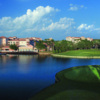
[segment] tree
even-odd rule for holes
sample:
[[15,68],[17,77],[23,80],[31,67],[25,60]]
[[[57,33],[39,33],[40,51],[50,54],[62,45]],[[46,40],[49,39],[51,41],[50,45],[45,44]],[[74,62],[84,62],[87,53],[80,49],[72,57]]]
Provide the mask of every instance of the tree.
[[40,49],[38,50],[42,49],[46,49],[46,47],[43,43],[43,41],[38,41],[40,42],[36,42],[36,48]]
[[54,50],[57,51],[58,51],[58,53],[67,51],[68,50],[72,50],[73,48],[73,43],[69,41],[63,40],[61,41],[55,41]]
[[100,47],[100,40],[93,40],[93,47],[97,49],[98,48]]
[[77,46],[79,50],[80,49],[89,49],[93,47],[93,43],[90,41],[86,40],[82,40],[76,44],[79,46]]
[[[54,40],[53,39],[49,40],[51,39],[46,39],[45,38],[44,43],[48,44],[46,45],[48,46],[53,49],[51,50],[54,50]],[[48,47],[47,50],[49,50]]]
[[14,50],[17,50],[19,48],[14,44],[9,46],[11,47],[10,48]]

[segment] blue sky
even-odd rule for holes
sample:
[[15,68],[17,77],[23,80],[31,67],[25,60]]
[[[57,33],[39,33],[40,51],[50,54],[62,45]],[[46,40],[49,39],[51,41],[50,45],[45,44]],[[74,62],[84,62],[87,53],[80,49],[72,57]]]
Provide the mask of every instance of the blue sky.
[[56,40],[60,40],[64,39],[68,36],[74,36],[78,37],[83,36],[87,37],[96,38],[98,39],[100,36],[100,20],[99,22],[100,14],[100,10],[99,12],[100,7],[100,5],[99,7],[100,1],[98,0],[0,0],[0,36],[4,36],[9,37],[9,36],[26,37],[40,37],[43,39],[52,37],[52,38]]

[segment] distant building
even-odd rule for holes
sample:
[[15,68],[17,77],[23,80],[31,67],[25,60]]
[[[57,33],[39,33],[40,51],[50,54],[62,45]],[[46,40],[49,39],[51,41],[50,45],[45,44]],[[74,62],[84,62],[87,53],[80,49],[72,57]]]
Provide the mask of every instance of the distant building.
[[81,39],[81,40],[85,40],[86,38],[82,36]]
[[49,45],[46,44],[48,43],[43,43],[47,49],[47,51],[52,51],[54,49]]
[[15,36],[13,37],[8,37],[9,40],[17,39],[17,37]]
[[88,41],[93,41],[93,39],[91,38],[87,38]]
[[67,39],[65,40],[70,41],[76,43],[80,41],[80,37],[69,37],[71,36],[65,38]]
[[7,44],[8,38],[7,38],[3,36],[1,36],[0,39],[0,46],[6,46]]
[[19,40],[17,39],[11,39],[13,40],[8,40],[8,45],[13,45],[14,44],[18,46],[19,46]]
[[33,46],[32,45],[29,45],[25,46],[19,46],[19,51],[33,51]]
[[29,41],[31,41],[29,39],[19,38],[20,39],[16,39],[8,40],[8,45],[13,45],[14,44],[18,46],[25,46],[29,45]]
[[25,51],[29,52],[34,51],[34,52],[38,52],[38,49],[35,47],[31,45],[26,45],[28,46],[19,46],[18,48],[20,53],[21,52],[27,52]]
[[54,39],[50,38],[49,38],[50,41]]
[[16,51],[12,49],[8,46],[5,46],[3,47],[2,48],[2,52],[13,52]]
[[7,38],[3,36],[1,37],[0,38],[0,46],[4,46],[2,47],[2,51],[10,51],[10,52],[15,50],[10,49],[9,45],[10,47],[10,45],[14,45],[14,44],[18,46],[19,51],[36,51],[37,53],[38,49],[34,46],[36,46],[36,42],[40,41],[41,40],[43,39],[41,38],[34,37],[28,38],[17,38],[16,36]]
[[65,38],[67,39],[65,40],[70,41],[76,43],[77,43],[81,40],[83,40],[87,39],[89,41],[93,41],[93,39],[91,38],[86,38],[82,36],[83,37],[69,37],[71,36]]
[[25,46],[29,45],[29,43],[28,39],[19,39],[19,46]]
[[38,41],[42,40],[42,38],[32,37],[30,38],[36,41]]

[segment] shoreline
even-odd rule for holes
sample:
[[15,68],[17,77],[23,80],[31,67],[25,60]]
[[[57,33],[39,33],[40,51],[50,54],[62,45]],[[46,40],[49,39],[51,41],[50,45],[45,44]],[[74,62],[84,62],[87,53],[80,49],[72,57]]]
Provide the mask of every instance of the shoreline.
[[17,54],[15,55],[19,54],[17,55],[22,54],[25,55],[23,54],[28,55],[32,55],[36,54],[41,55],[46,55],[50,56],[52,54],[49,52],[0,52],[0,55],[2,55],[6,54],[4,55],[9,54]]
[[40,52],[37,54],[42,55],[53,55],[51,53],[47,52]]
[[5,54],[10,54],[23,55],[35,55],[39,53],[36,52],[1,52],[0,51],[1,55],[4,54],[7,55]]
[[100,56],[71,56],[61,55],[55,54],[51,54],[51,56],[59,58],[78,58],[83,59],[81,58],[90,59],[92,58],[93,59],[100,59]]
[[[99,95],[100,91],[98,87],[100,87],[100,81],[98,79],[94,80],[95,79],[95,74],[91,71],[93,70],[97,67],[99,68],[100,66],[96,65],[87,65],[85,66],[77,66],[70,68],[65,69],[56,73],[55,78],[55,84],[53,84],[43,89],[35,95],[32,97],[28,99],[31,100],[57,100],[62,97],[63,98],[65,98],[62,100],[66,100],[67,97],[71,97],[75,95],[72,94],[76,93],[77,96],[77,100],[81,100],[82,99],[78,99],[79,97],[81,98],[84,93],[84,96],[86,100],[91,100],[91,95],[94,95],[94,99],[97,95]],[[94,68],[94,69],[90,70],[89,71],[90,67]],[[82,71],[81,73],[82,69],[84,69],[83,74]],[[87,77],[88,74],[89,80]],[[68,76],[68,77],[65,76],[69,75]],[[94,87],[97,86],[97,88]],[[88,95],[85,94],[89,93],[88,94]],[[81,79],[82,76],[82,81]],[[97,70],[99,71],[99,69]],[[85,70],[85,74],[84,72]],[[94,76],[92,76],[93,74]],[[98,77],[97,75],[96,77]],[[97,94],[95,94],[96,92]],[[65,97],[66,95],[66,99]],[[68,100],[70,100],[69,98]],[[72,74],[73,73],[75,74]],[[74,77],[76,78],[73,78]],[[77,80],[78,79],[80,80]],[[76,99],[76,96],[75,97]]]

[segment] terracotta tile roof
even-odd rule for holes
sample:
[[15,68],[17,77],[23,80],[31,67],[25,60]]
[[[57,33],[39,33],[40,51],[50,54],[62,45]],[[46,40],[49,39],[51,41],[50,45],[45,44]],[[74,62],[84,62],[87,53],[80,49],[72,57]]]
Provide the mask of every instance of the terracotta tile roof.
[[20,38],[19,41],[26,41],[26,39],[24,38]]
[[1,36],[0,38],[5,38],[7,37]]
[[20,41],[18,39],[14,39],[12,40],[8,40],[8,42],[11,41]]
[[18,38],[20,39],[13,39],[8,41],[26,41],[26,39],[22,38]]

